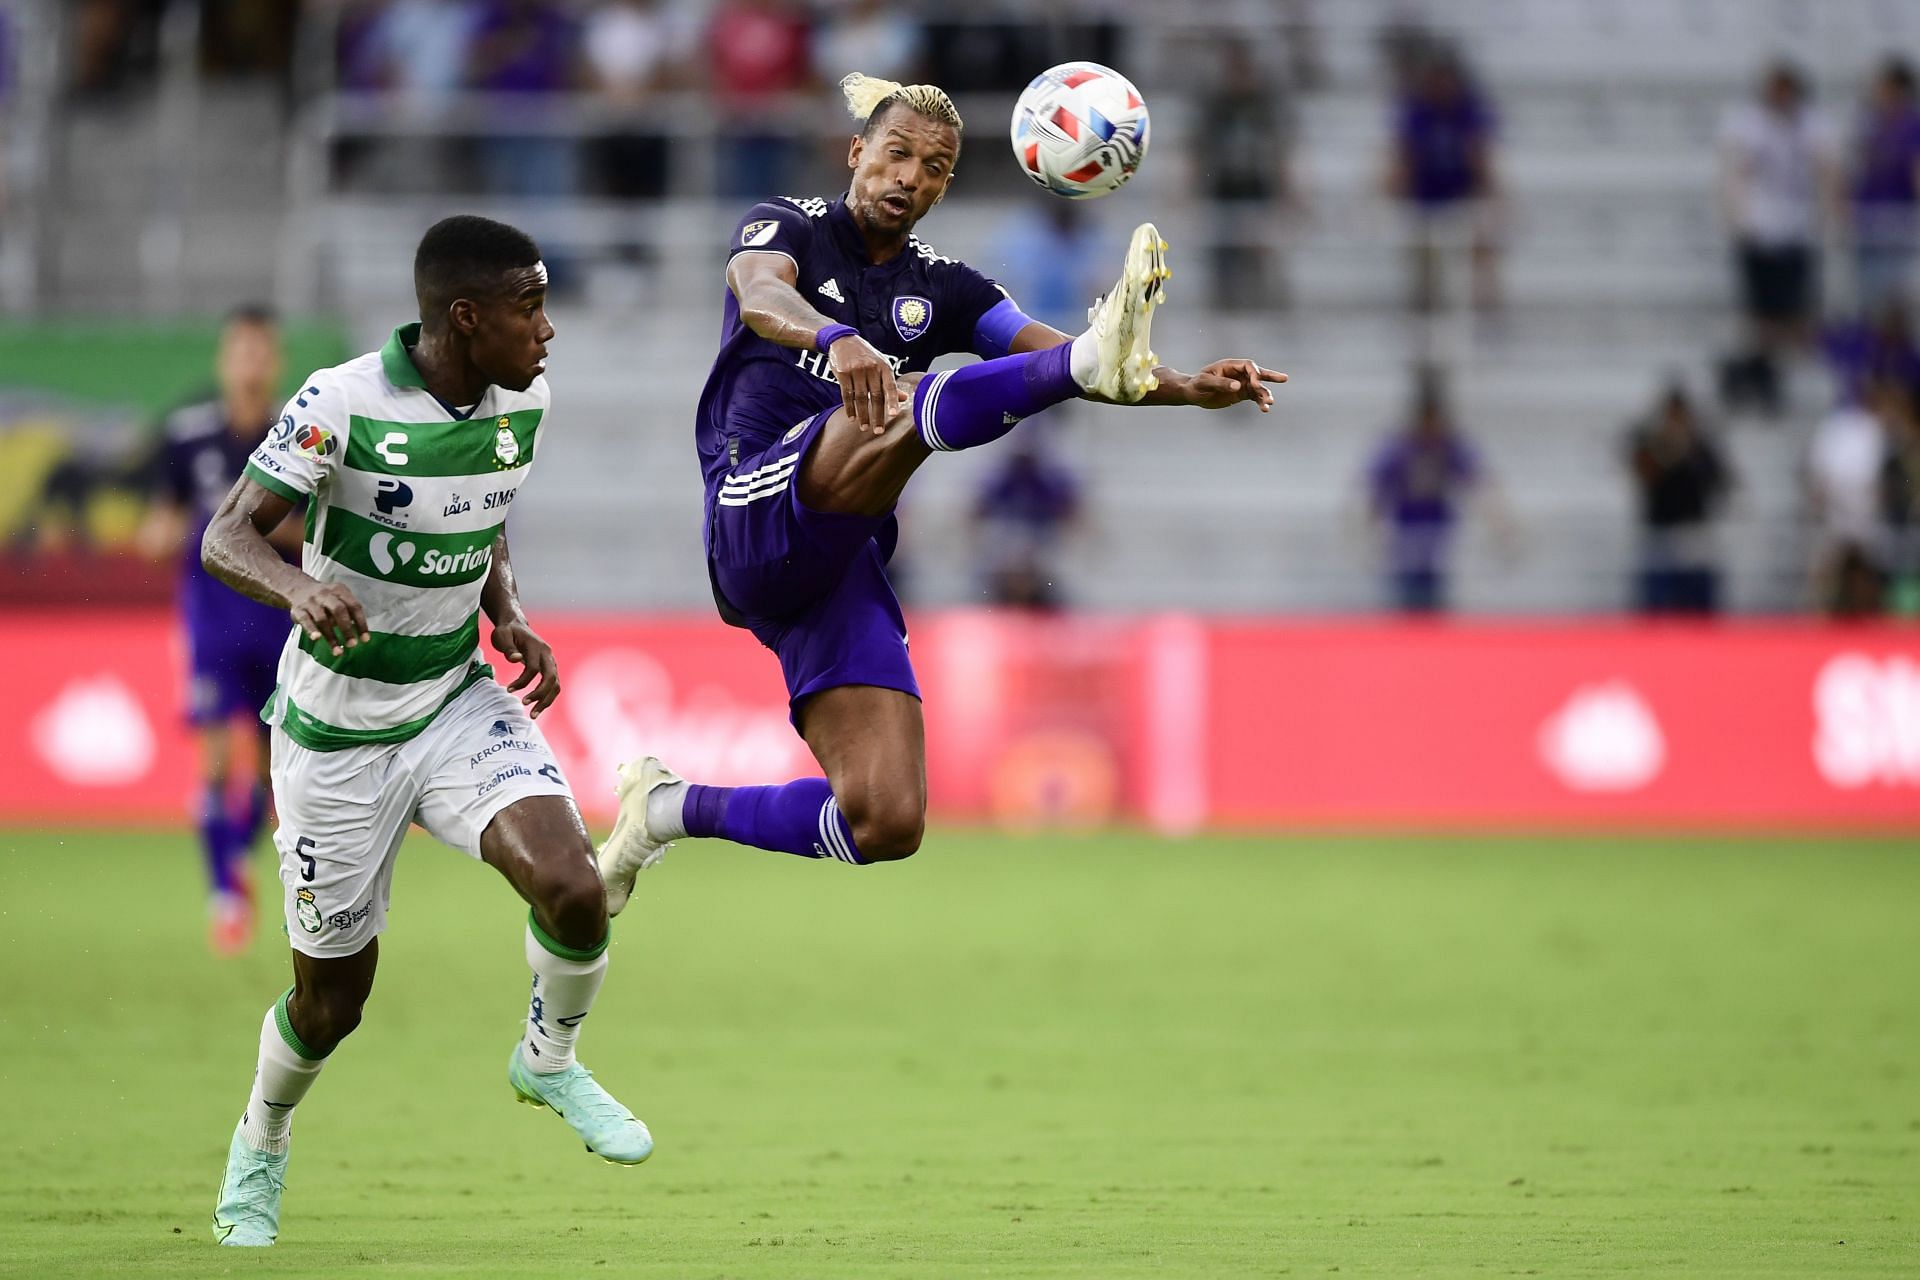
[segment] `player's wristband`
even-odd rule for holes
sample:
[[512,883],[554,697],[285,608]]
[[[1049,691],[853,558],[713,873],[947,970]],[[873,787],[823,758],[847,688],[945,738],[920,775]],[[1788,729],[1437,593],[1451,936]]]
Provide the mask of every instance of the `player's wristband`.
[[843,337],[859,335],[856,328],[847,324],[832,323],[820,329],[815,336],[814,343],[816,350],[827,351],[833,343]]

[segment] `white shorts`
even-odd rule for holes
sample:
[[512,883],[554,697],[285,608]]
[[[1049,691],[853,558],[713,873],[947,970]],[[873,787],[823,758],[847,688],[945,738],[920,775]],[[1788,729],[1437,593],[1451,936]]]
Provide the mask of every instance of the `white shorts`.
[[412,740],[327,751],[304,749],[277,727],[271,731],[271,776],[278,821],[275,837],[288,935],[294,950],[316,957],[343,957],[357,953],[384,930],[396,853],[410,823],[417,822],[439,841],[478,859],[481,836],[494,816],[512,803],[531,796],[572,794],[549,745],[515,696],[488,678],[469,686]]

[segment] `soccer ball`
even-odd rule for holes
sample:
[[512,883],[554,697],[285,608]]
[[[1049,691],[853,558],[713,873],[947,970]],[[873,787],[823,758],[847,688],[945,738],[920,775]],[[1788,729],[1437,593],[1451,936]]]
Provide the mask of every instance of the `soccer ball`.
[[1023,172],[1046,189],[1071,199],[1090,199],[1111,193],[1132,177],[1145,155],[1148,139],[1148,111],[1136,87],[1117,71],[1093,62],[1068,62],[1049,69],[1034,79],[1018,98],[1012,118],[1010,142]]

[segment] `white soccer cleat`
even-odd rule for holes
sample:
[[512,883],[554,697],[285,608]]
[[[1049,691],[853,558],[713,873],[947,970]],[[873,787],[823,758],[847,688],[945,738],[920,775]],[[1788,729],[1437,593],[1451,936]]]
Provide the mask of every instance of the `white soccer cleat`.
[[1165,300],[1164,281],[1171,277],[1164,258],[1168,246],[1152,223],[1143,223],[1132,233],[1121,276],[1115,287],[1088,310],[1089,332],[1095,339],[1099,363],[1091,391],[1112,401],[1135,403],[1159,385],[1153,371],[1159,362],[1150,348],[1150,325],[1152,310]]
[[604,885],[609,915],[618,915],[628,903],[637,873],[660,862],[671,842],[654,836],[647,827],[647,799],[657,787],[683,781],[657,758],[649,756],[624,764],[619,771],[619,811],[612,832],[597,852],[597,862]]

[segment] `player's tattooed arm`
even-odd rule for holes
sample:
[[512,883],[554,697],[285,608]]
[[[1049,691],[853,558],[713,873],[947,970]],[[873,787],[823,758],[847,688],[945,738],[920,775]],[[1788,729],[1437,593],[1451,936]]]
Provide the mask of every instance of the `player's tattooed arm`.
[[[819,332],[837,323],[813,307],[799,291],[797,264],[785,254],[744,252],[734,256],[728,264],[727,281],[738,303],[743,322],[758,336],[783,346],[808,350],[816,349]],[[827,355],[842,392],[847,415],[862,429],[883,435],[888,420],[906,404],[886,358],[857,334],[847,334],[831,342]]]
[[[1194,374],[1187,374],[1167,366],[1157,366],[1154,371],[1158,384],[1138,404],[1186,406],[1216,409],[1245,401],[1255,402],[1263,413],[1270,411],[1274,398],[1264,383],[1286,383],[1288,375],[1264,368],[1250,359],[1233,358],[1215,361]],[[1048,349],[1074,340],[1071,336],[1037,321],[1022,327],[1009,348],[1014,353]],[[1090,392],[1083,392],[1082,398],[1102,403],[1125,404]]]
[[229,492],[209,522],[201,544],[202,564],[210,574],[249,598],[284,609],[310,639],[328,644],[335,656],[371,638],[364,610],[347,586],[318,582],[282,558],[266,536],[284,521],[294,504],[243,475]]
[[510,692],[526,691],[521,697],[534,719],[551,706],[561,691],[556,658],[550,646],[531,628],[520,602],[504,529],[492,544],[489,574],[482,593],[482,607],[494,625],[490,639],[494,648],[509,661],[522,665],[521,672],[507,687]]

